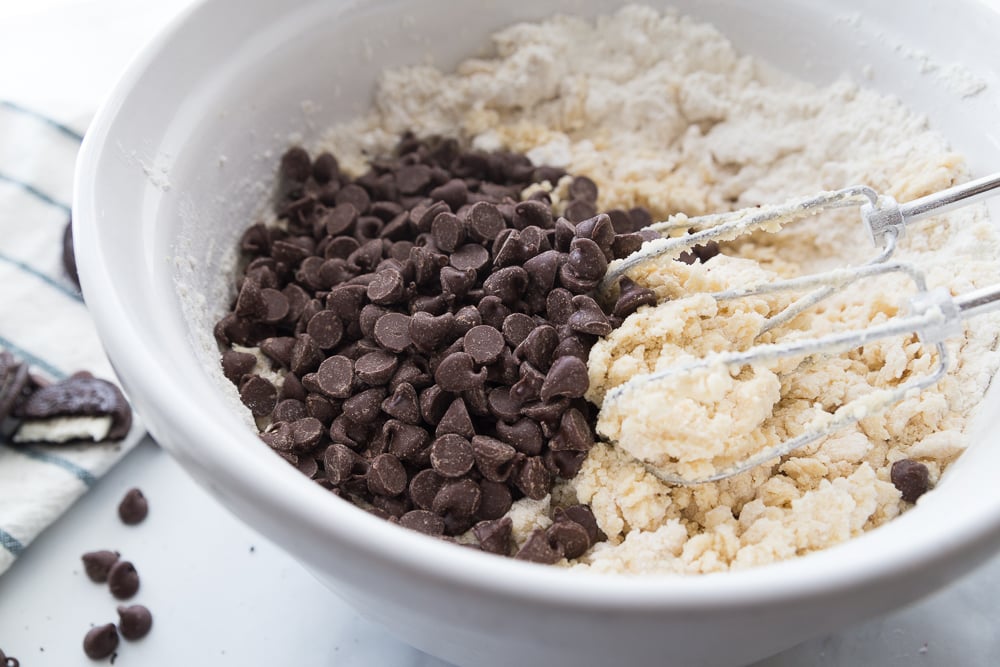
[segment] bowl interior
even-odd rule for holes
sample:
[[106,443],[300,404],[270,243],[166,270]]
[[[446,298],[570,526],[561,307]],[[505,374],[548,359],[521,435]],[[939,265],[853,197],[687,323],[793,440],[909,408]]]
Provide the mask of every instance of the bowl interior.
[[[977,540],[996,540],[1000,527],[1000,497],[984,497],[1000,467],[1000,452],[984,435],[997,432],[998,388],[989,391],[974,447],[950,470],[945,482],[915,510],[880,529],[829,551],[757,571],[660,584],[655,581],[607,583],[601,578],[508,563],[396,530],[321,491],[275,457],[246,426],[232,392],[225,392],[211,331],[232,295],[232,265],[238,237],[266,205],[278,156],[291,141],[314,142],[328,125],[366,110],[380,69],[429,61],[448,69],[467,56],[488,51],[487,34],[518,19],[540,19],[557,12],[589,15],[611,11],[610,3],[593,0],[450,2],[446,0],[347,2],[308,0],[243,3],[219,0],[196,7],[146,52],[108,103],[88,137],[87,155],[92,173],[79,175],[76,207],[95,223],[78,231],[84,287],[113,362],[155,435],[204,483],[259,527],[319,570],[324,563],[308,554],[332,538],[346,540],[362,552],[380,551],[388,536],[406,547],[381,556],[403,567],[435,569],[441,576],[474,578],[479,567],[510,568],[524,581],[560,595],[628,600],[630,604],[702,601],[784,594],[825,586],[948,555]],[[997,13],[979,4],[839,2],[836,6],[789,0],[761,3],[679,0],[669,5],[715,25],[741,49],[799,77],[824,84],[844,74],[880,91],[900,96],[911,108],[923,111],[980,175],[1000,164],[1000,84],[996,72],[975,64],[994,62],[993,37],[1000,25]]]

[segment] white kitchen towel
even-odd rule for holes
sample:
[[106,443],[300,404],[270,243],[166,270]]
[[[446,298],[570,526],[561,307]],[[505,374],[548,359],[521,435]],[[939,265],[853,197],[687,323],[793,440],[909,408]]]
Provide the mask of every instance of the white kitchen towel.
[[[38,111],[0,99],[0,349],[5,349],[30,365],[32,372],[56,381],[82,369],[104,379],[114,379],[82,297],[62,265],[63,232],[69,219],[74,164],[88,113],[56,119]],[[144,436],[144,429],[136,418],[127,439],[113,443],[79,443],[63,445],[20,445],[0,440],[0,573],[7,569],[31,541],[73,503]]]

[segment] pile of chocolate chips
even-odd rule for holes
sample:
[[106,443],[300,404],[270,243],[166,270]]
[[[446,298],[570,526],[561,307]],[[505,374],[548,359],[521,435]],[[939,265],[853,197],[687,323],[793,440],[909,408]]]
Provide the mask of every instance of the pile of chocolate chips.
[[[243,402],[266,428],[261,438],[289,462],[327,488],[382,517],[428,534],[453,537],[472,529],[485,551],[543,562],[576,557],[601,537],[589,508],[578,506],[558,510],[553,527],[534,536],[514,555],[510,520],[504,517],[515,499],[544,499],[556,479],[575,476],[594,441],[595,408],[582,398],[589,386],[586,362],[591,346],[642,305],[655,303],[654,293],[623,278],[618,300],[607,313],[593,297],[610,261],[636,251],[649,234],[638,231],[652,220],[643,208],[597,214],[597,186],[587,177],[572,178],[564,217],[555,217],[549,196],[543,189],[520,201],[526,186],[565,177],[563,169],[533,165],[524,155],[461,150],[456,140],[403,137],[391,158],[372,161],[370,171],[354,180],[340,173],[336,158],[327,152],[312,159],[302,148],[291,148],[281,159],[277,227],[256,223],[244,232],[240,245],[247,262],[232,309],[215,327],[225,375],[238,386]],[[233,345],[258,347],[284,375],[280,389],[255,371],[254,355],[231,349]]]

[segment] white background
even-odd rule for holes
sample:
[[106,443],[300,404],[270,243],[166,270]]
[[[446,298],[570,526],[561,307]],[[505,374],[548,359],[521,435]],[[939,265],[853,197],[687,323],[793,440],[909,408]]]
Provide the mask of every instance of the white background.
[[[167,455],[147,440],[36,542],[0,580],[0,647],[27,667],[90,665],[80,649],[83,636],[92,624],[114,622],[116,602],[103,586],[92,583],[83,575],[79,555],[88,550],[114,548],[134,562],[142,578],[142,588],[132,602],[146,604],[154,613],[154,629],[144,641],[120,645],[116,665],[166,666],[191,665],[389,667],[444,667],[443,663],[412,650],[359,617],[276,547],[230,516],[192,482]],[[34,0],[23,2],[0,0],[0,96],[71,122],[79,109],[94,110],[134,53],[190,0]],[[916,606],[795,648],[756,667],[885,665],[974,667],[1000,664],[1000,557],[977,572]],[[118,520],[115,507],[126,489],[141,486],[151,503],[150,517],[138,527],[126,527]]]

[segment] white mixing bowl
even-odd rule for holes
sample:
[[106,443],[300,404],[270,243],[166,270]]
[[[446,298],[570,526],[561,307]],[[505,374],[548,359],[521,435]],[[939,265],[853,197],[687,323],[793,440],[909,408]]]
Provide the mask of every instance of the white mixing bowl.
[[[1000,548],[1000,449],[986,436],[998,430],[998,391],[990,391],[975,443],[921,505],[886,526],[825,552],[768,567],[711,576],[629,578],[581,574],[472,552],[383,522],[328,493],[277,458],[243,422],[206,368],[218,363],[213,351],[202,344],[224,305],[231,279],[224,269],[239,235],[266,196],[278,155],[296,135],[308,144],[329,124],[364,110],[380,68],[422,61],[427,51],[445,68],[483,49],[489,33],[518,19],[539,19],[558,11],[589,15],[617,7],[595,0],[504,0],[485,2],[358,0],[209,0],[187,13],[145,50],[95,119],[86,137],[77,170],[74,231],[84,292],[110,357],[152,434],[230,510],[290,552],[358,609],[416,647],[461,665],[732,665],[755,660],[811,637],[913,601],[965,573]],[[743,50],[807,79],[825,83],[845,73],[924,112],[981,174],[1000,165],[1000,86],[996,71],[1000,12],[980,2],[843,2],[677,0],[678,10],[715,24]],[[969,97],[979,79],[987,86]],[[962,62],[970,72],[946,66]]]

